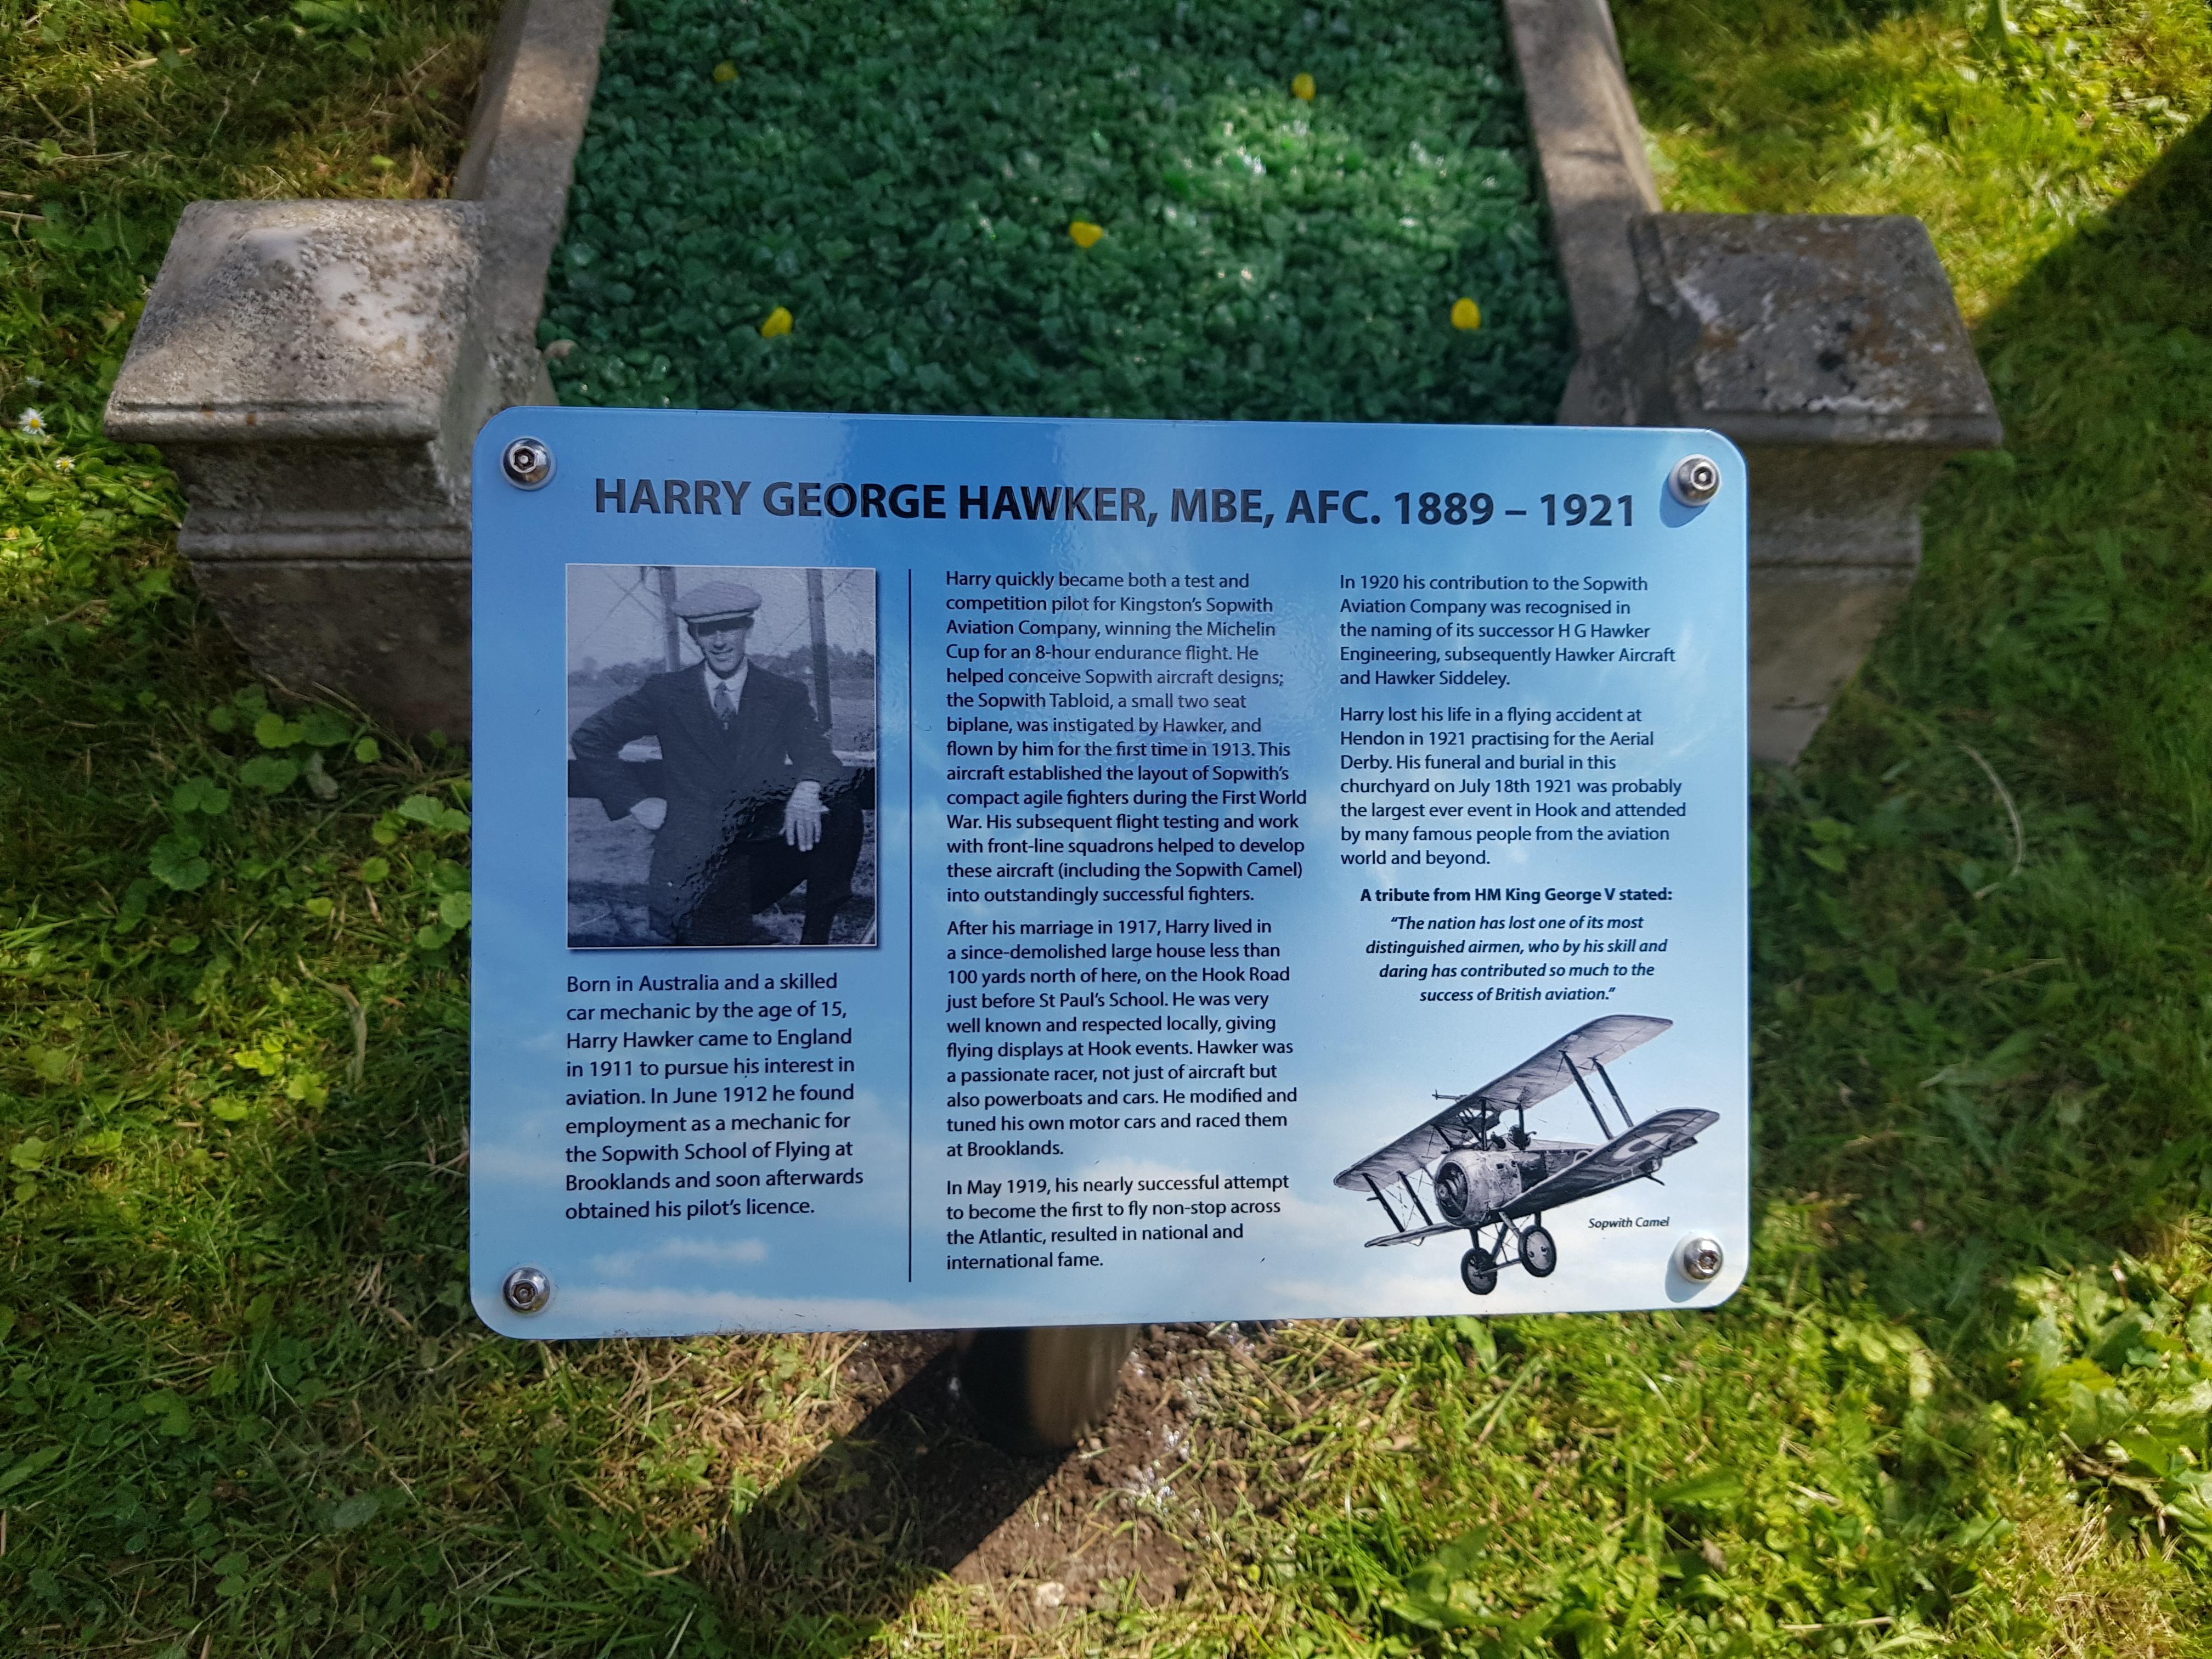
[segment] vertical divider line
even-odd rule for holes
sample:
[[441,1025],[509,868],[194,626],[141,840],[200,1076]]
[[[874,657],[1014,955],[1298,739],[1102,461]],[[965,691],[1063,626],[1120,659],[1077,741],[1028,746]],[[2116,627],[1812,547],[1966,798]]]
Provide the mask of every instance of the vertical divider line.
[[914,1041],[915,1011],[914,1002],[915,925],[914,845],[916,830],[914,809],[915,718],[913,644],[913,574],[910,565],[906,573],[907,601],[906,611],[907,752],[906,757],[907,809],[907,970],[908,1010],[907,1053],[908,1088],[907,1133],[907,1283],[913,1283],[914,1269],[915,1091]]

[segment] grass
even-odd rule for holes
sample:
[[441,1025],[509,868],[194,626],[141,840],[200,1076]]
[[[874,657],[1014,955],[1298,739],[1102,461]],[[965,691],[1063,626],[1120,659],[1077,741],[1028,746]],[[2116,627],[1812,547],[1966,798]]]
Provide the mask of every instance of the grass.
[[1929,505],[1929,565],[1908,606],[1801,767],[1755,780],[1759,1253],[1748,1288],[1717,1316],[1310,1325],[1194,1340],[1175,1370],[1176,1449],[1082,1494],[1109,1528],[1169,1540],[1176,1570],[1042,1619],[1019,1577],[969,1585],[915,1565],[930,1480],[871,1507],[854,1353],[836,1338],[521,1346],[487,1337],[463,1299],[465,758],[258,691],[168,550],[177,494],[155,459],[97,437],[98,402],[169,219],[190,195],[434,190],[453,160],[482,13],[425,6],[118,7],[2,11],[10,115],[0,152],[0,1647],[27,1655],[944,1653],[2204,1653],[2212,1236],[2207,1226],[2212,892],[2212,149],[2204,11],[2176,0],[2060,13],[1736,0],[1623,7],[1624,43],[1674,201],[1690,206],[1902,208],[1926,216],[1964,289],[2009,430],[2007,452],[1953,468]]
[[2212,105],[2212,21],[2200,4],[2112,4],[2101,0],[1966,0],[1933,6],[1906,0],[1731,0],[1712,6],[1674,0],[1626,0],[1619,9],[1624,53],[1667,206],[1676,210],[1911,213],[1929,224],[1970,322],[1978,322],[2038,264],[2096,222]]

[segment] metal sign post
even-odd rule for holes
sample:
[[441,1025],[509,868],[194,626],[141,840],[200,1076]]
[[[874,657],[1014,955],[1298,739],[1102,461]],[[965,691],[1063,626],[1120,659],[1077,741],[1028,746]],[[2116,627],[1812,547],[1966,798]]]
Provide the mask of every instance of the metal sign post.
[[471,1263],[478,1312],[518,1338],[886,1328],[1126,1327],[1152,1321],[1711,1306],[1741,1281],[1747,1248],[1746,507],[1741,457],[1710,432],[953,419],[527,408],[495,417],[478,441],[474,484],[476,813]]

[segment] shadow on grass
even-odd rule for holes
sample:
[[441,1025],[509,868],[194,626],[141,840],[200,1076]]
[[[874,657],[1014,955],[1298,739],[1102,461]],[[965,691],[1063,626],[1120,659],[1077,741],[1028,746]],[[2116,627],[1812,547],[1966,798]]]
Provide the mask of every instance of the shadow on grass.
[[915,1597],[975,1551],[1052,1477],[1060,1458],[1012,1458],[979,1439],[957,1392],[955,1355],[945,1348],[847,1433],[754,1504],[725,1540],[700,1560],[699,1577],[726,1613],[728,1630],[742,1652],[828,1657],[854,1652],[901,1615]]
[[2008,427],[2008,451],[1955,465],[1928,502],[1928,562],[1912,598],[1795,776],[1762,777],[1755,819],[1762,860],[1753,926],[1761,1185],[1766,1194],[1818,1192],[1837,1208],[1844,1261],[1896,1310],[1949,1328],[1954,1346],[1972,1347],[2009,1313],[2011,1276],[2157,1252],[2203,1202],[2212,1138],[2212,1059],[2202,1040],[2212,979],[2204,885],[2212,839],[2212,635],[2207,624],[2204,515],[2212,469],[2212,127],[2199,125],[2107,213],[2038,266],[1987,319],[1977,341]]

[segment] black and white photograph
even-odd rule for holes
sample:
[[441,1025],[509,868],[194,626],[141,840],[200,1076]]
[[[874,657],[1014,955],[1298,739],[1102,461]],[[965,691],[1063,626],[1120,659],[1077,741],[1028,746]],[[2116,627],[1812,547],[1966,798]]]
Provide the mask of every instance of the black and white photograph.
[[568,944],[571,948],[874,946],[878,941],[876,577],[872,568],[576,564],[568,567]]

